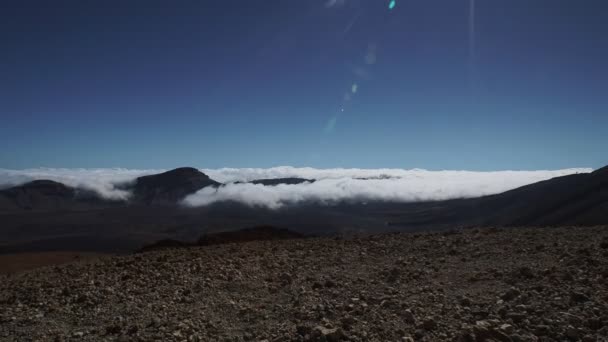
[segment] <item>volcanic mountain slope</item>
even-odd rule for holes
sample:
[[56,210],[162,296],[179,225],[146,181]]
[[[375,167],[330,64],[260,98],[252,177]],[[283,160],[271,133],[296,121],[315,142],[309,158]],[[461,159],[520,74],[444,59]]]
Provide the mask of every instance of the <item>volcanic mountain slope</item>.
[[404,204],[400,209],[393,209],[391,214],[391,225],[404,227],[452,225],[483,226],[511,226],[534,225],[541,226],[580,225],[608,224],[608,166],[590,173],[562,176],[521,187],[499,194],[469,199],[461,199],[433,202]]
[[608,341],[608,226],[588,228],[567,227],[552,228],[471,229],[441,233],[397,233],[344,239],[324,238],[251,242],[159,251],[44,268],[0,277],[0,341],[11,341],[284,341]]
[[165,172],[160,174],[144,176],[137,178],[131,190],[133,193],[132,202],[150,205],[174,205],[187,196],[196,192],[204,187],[221,185],[212,179],[205,174],[194,168],[188,167],[184,167]]
[[474,199],[469,201],[472,206],[473,214],[482,213],[480,223],[492,225],[562,225],[575,224],[590,225],[606,223],[608,219],[608,168],[603,168],[587,174],[578,174],[559,177],[518,188],[501,194]]
[[587,174],[578,174],[560,177],[522,187],[500,194],[478,200],[478,209],[487,213],[485,223],[506,225],[558,225],[579,224],[590,225],[604,223],[608,220],[608,168],[603,168]]

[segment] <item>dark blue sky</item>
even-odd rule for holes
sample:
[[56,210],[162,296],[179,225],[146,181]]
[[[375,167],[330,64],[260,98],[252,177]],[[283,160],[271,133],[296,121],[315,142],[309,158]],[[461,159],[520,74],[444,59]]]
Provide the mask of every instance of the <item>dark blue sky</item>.
[[166,168],[189,165],[200,167],[264,167],[280,165],[323,167],[384,167],[487,170],[508,169],[549,169],[571,167],[599,167],[608,163],[608,3],[604,0],[476,0],[472,17],[471,0],[398,0],[391,11],[387,0],[336,0],[330,7],[326,0],[158,1],[151,0],[109,1],[12,1],[0,3],[0,168],[53,167],[99,167]]

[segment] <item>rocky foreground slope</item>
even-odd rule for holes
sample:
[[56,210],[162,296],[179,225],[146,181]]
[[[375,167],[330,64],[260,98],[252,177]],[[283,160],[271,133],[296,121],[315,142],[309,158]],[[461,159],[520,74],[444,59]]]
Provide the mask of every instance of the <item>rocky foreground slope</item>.
[[58,266],[0,277],[0,341],[11,341],[327,341],[608,341],[608,227],[578,228],[552,228],[473,229],[460,232],[414,234],[392,234],[346,239],[320,238],[242,243],[159,251]]

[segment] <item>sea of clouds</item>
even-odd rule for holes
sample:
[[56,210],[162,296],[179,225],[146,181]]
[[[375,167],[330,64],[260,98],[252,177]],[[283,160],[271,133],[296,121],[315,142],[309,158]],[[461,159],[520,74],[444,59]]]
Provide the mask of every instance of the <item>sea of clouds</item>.
[[[225,184],[217,188],[207,187],[184,199],[183,204],[189,206],[202,206],[223,201],[237,201],[248,205],[275,209],[286,205],[304,202],[333,203],[340,201],[397,201],[404,202],[438,200],[474,197],[499,193],[525,185],[555,177],[577,173],[587,173],[593,170],[589,168],[576,168],[557,170],[480,172],[476,171],[432,171],[420,169],[328,169],[286,167],[267,168],[240,168],[200,169],[214,180]],[[38,179],[48,179],[60,182],[70,186],[92,190],[105,198],[114,199],[127,199],[130,194],[121,185],[132,182],[139,176],[159,173],[166,170],[138,170],[117,168],[107,169],[75,169],[38,168],[21,170],[0,169],[0,189]],[[313,179],[317,181],[298,184],[267,186],[261,184],[241,183],[258,179],[290,178],[291,177]]]

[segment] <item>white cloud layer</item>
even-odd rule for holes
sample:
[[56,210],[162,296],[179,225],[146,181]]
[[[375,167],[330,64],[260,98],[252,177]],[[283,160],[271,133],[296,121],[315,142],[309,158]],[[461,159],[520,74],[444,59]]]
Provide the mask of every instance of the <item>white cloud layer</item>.
[[431,171],[419,169],[410,170],[398,169],[325,169],[282,167],[264,169],[256,168],[226,168],[214,170],[202,170],[212,178],[223,183],[239,181],[250,181],[255,179],[296,177],[317,180],[316,182],[291,185],[266,186],[259,184],[228,184],[217,189],[206,188],[186,198],[184,203],[191,206],[199,206],[221,201],[232,200],[255,206],[278,208],[285,205],[306,201],[325,203],[354,200],[361,201],[396,201],[409,202],[474,197],[504,192],[524,185],[568,174],[592,172],[592,169],[583,168],[548,171],[506,171],[486,172],[464,171]]
[[[285,166],[270,168],[240,168],[200,169],[214,180],[227,184],[218,188],[206,188],[186,198],[183,203],[190,206],[200,206],[222,201],[232,200],[253,206],[274,208],[306,201],[325,203],[340,201],[410,201],[439,200],[480,196],[498,193],[528,184],[563,175],[591,172],[590,168],[581,168],[546,171],[504,171],[486,172],[464,171],[432,171],[417,169],[410,170],[398,169],[330,169],[298,168]],[[120,184],[131,182],[140,176],[162,172],[166,170],[139,170],[115,168],[109,169],[72,169],[38,168],[34,169],[16,170],[0,169],[0,188],[18,185],[37,179],[48,179],[60,182],[70,186],[92,190],[105,198],[116,199],[127,199],[130,193],[120,188]],[[316,179],[316,182],[288,185],[267,186],[260,184],[233,183],[259,179],[288,178],[291,177]]]

